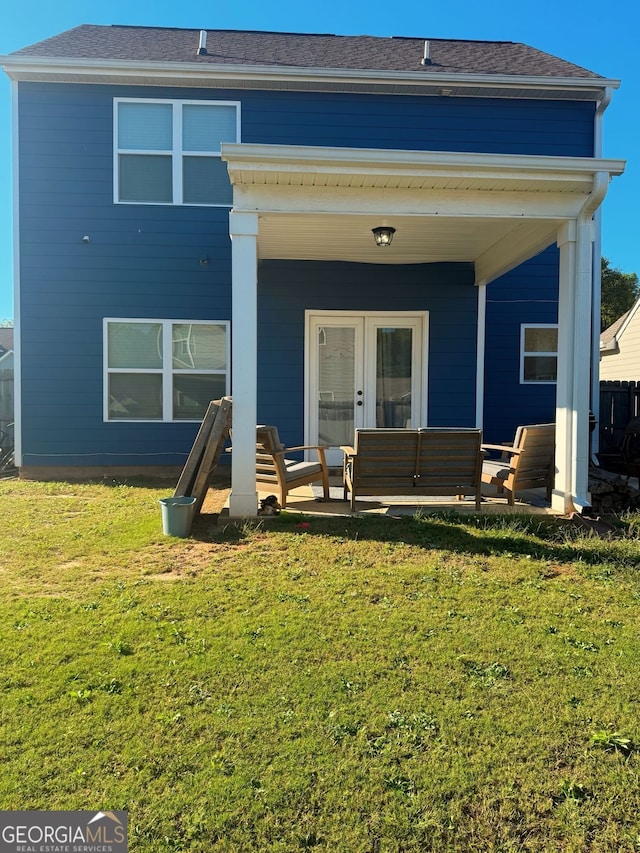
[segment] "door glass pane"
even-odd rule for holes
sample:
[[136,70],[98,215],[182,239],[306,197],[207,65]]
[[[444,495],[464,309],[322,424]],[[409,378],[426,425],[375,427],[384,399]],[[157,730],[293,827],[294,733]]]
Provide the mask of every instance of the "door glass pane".
[[319,366],[318,383],[319,394],[318,407],[318,429],[319,443],[332,446],[351,445],[354,439],[355,338],[356,330],[352,327],[323,326],[318,329],[318,362]]
[[376,331],[376,427],[411,428],[411,386],[412,354],[412,328],[379,327]]

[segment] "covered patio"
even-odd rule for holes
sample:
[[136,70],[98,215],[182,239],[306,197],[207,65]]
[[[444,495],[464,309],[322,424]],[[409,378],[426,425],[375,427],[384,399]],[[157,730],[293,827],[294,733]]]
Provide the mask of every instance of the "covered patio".
[[371,263],[372,228],[385,224],[397,229],[393,250],[379,250],[374,262],[389,264],[472,262],[477,290],[477,362],[475,412],[476,427],[483,425],[484,325],[487,285],[555,242],[560,252],[556,426],[556,470],[551,509],[563,514],[588,508],[589,416],[592,362],[584,331],[592,329],[595,225],[592,218],[603,200],[611,177],[622,174],[624,161],[587,158],[230,144],[221,146],[233,187],[233,207],[230,214],[232,265],[233,463],[229,514],[233,517],[256,516],[258,504],[255,481],[255,426],[257,422],[257,324],[258,260],[293,259]]

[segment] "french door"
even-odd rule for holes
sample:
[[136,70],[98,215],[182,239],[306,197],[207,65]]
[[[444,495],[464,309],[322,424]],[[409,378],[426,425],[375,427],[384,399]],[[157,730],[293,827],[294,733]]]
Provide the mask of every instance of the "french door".
[[408,428],[426,425],[426,390],[427,314],[389,313],[307,312],[307,443],[328,445],[327,460],[330,465],[341,465],[342,453],[336,448],[353,443],[355,427],[393,427]]

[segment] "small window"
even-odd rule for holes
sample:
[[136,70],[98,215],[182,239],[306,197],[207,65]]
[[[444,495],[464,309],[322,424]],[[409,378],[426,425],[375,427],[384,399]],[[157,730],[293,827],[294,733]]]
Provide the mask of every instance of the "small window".
[[221,143],[239,141],[239,104],[235,102],[205,102],[116,99],[114,103],[115,201],[121,203],[231,206],[232,191],[225,163],[221,159]]
[[109,319],[105,323],[105,419],[109,421],[161,421],[202,420],[210,401],[228,394],[229,335],[228,322]]
[[558,328],[556,324],[521,325],[521,351],[520,382],[524,384],[529,383],[555,383],[557,379],[557,364]]

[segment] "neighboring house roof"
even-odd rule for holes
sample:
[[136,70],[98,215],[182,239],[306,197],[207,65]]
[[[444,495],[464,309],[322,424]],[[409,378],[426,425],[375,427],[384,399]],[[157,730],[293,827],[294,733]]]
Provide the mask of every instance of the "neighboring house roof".
[[537,77],[603,79],[593,72],[522,43],[436,39],[429,40],[429,61],[423,65],[425,38],[353,36],[226,30],[207,30],[206,54],[197,56],[200,30],[152,27],[82,25],[13,53],[10,58],[31,57],[150,62],[197,63],[203,65],[247,65],[290,68],[311,68],[442,73],[533,76]]
[[0,327],[0,355],[13,350],[14,346],[14,331],[13,327]]
[[619,347],[619,340],[636,312],[640,306],[640,299],[638,299],[630,309],[602,332],[600,336],[600,351],[603,355],[618,351]]

